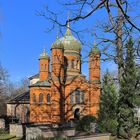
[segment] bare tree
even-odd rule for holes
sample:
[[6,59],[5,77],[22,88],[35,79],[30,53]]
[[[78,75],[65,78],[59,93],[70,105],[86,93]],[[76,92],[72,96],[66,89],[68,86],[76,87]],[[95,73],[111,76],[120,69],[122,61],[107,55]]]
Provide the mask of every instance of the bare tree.
[[9,89],[10,95],[11,97],[16,96],[19,94],[21,94],[28,91],[29,89],[29,80],[26,78],[22,79],[16,84],[17,83],[10,83],[9,85]]
[[4,69],[0,63],[0,115],[5,115],[6,113],[6,101],[8,97],[8,87],[7,89],[8,85],[8,73],[5,68]]
[[[93,17],[93,19],[101,21],[94,16],[97,14],[99,14],[101,18],[100,11],[106,13],[104,19],[106,20],[101,19],[102,21],[97,23],[99,24],[97,25],[93,25],[96,30],[100,30],[102,32],[96,35],[99,42],[97,45],[102,46],[102,53],[105,57],[101,59],[106,60],[108,60],[113,59],[114,61],[118,66],[118,80],[120,81],[122,73],[123,73],[123,59],[125,47],[124,45],[126,41],[129,36],[135,33],[139,33],[140,32],[140,28],[138,24],[137,25],[137,20],[140,14],[136,13],[132,15],[132,11],[136,10],[136,8],[132,10],[132,7],[138,5],[139,1],[136,0],[132,2],[124,0],[100,0],[102,1],[94,0],[66,0],[68,1],[58,2],[64,7],[62,8],[68,10],[66,11],[71,11],[71,18],[63,22],[59,20],[59,17],[62,16],[62,12],[58,13],[53,10],[50,10],[46,5],[45,10],[43,10],[36,13],[52,23],[52,26],[47,29],[47,31],[49,31],[53,30],[56,26],[56,25],[60,27],[59,30],[60,33],[63,34],[63,28],[67,25],[68,21],[71,22],[81,22],[88,19],[89,17]],[[81,42],[86,46],[90,46],[89,45],[83,38],[82,33],[88,32],[89,34],[93,34],[93,30],[92,30],[87,27],[85,28],[87,29],[80,30],[78,31],[73,28],[70,27],[71,31],[73,31]],[[138,53],[139,55],[139,46],[138,44],[136,48]],[[108,53],[110,49],[114,51],[113,53]],[[86,55],[85,58],[87,58]],[[84,59],[83,62],[85,62]]]

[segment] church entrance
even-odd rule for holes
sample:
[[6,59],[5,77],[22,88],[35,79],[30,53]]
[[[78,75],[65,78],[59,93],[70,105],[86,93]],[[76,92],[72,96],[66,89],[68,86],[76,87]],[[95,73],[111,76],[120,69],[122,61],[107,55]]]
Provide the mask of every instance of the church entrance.
[[76,108],[74,112],[74,118],[75,120],[79,120],[80,118],[80,109],[78,108]]

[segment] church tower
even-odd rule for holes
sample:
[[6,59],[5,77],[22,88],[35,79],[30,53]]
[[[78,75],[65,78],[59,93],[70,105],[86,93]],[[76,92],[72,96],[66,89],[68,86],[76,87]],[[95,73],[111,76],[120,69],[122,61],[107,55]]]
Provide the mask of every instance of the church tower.
[[90,92],[89,101],[90,102],[89,107],[89,111],[91,115],[95,115],[96,116],[98,112],[99,108],[100,98],[100,52],[96,45],[96,43],[94,40],[94,45],[89,54],[89,78],[90,90],[89,88]]
[[52,98],[52,117],[53,115],[52,119],[52,122],[62,122],[64,117],[64,102],[65,98],[64,91],[64,50],[63,45],[62,45],[60,40],[57,38],[59,37],[57,37],[55,42],[53,43],[51,47],[52,57],[52,67],[51,80],[52,78],[51,83],[51,88],[52,86],[51,90],[52,94],[51,100]]
[[96,43],[94,40],[94,46],[91,50],[89,54],[89,80],[92,84],[92,82],[97,83],[101,82],[100,81],[100,52],[96,45]]
[[70,30],[70,25],[69,20],[67,24],[67,29],[65,35],[61,38],[59,39],[63,45],[64,47],[64,56],[65,60],[64,58],[65,64],[65,70],[67,74],[67,78],[69,76],[78,76],[76,75],[81,74],[81,44],[73,35]]
[[59,40],[58,37],[57,37],[55,42],[53,43],[51,47],[52,57],[52,79],[55,78],[56,81],[56,79],[60,80],[58,79],[63,79],[64,77],[64,50],[63,46]]
[[39,75],[40,81],[42,81],[46,80],[49,76],[49,65],[50,59],[46,52],[45,48],[43,52],[43,53],[40,54],[39,62],[39,66],[40,70],[39,71]]

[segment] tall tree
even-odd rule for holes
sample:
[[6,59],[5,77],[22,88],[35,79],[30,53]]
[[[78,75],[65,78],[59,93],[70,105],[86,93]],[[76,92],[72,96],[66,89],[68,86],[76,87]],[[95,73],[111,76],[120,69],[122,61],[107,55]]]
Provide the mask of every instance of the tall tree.
[[[139,4],[138,0],[133,1],[121,0],[103,0],[99,1],[93,0],[66,0],[61,2],[61,3],[66,9],[72,11],[71,15],[72,15],[70,19],[69,19],[64,23],[59,20],[59,16],[63,16],[62,15],[53,10],[51,11],[47,6],[44,11],[38,12],[38,14],[42,16],[53,24],[49,27],[48,31],[50,31],[56,27],[56,25],[58,25],[61,33],[63,33],[63,32],[62,28],[66,26],[68,21],[69,20],[69,22],[76,22],[80,21],[80,23],[84,20],[85,20],[92,17],[95,22],[101,19],[101,22],[97,25],[94,27],[99,29],[102,33],[100,33],[97,36],[100,42],[98,43],[102,46],[104,46],[101,52],[105,55],[105,60],[111,59],[112,60],[113,58],[114,62],[118,65],[118,79],[120,83],[122,76],[124,64],[123,59],[123,52],[124,48],[123,47],[125,43],[125,42],[130,35],[133,29],[135,29],[140,32],[140,30],[139,26],[136,21],[137,21],[137,16],[139,16],[139,14],[131,14],[132,11],[137,9],[136,8],[132,10],[132,6],[134,6],[134,3],[138,3],[135,6]],[[85,39],[83,41],[82,30],[78,31],[70,27],[70,28],[77,36],[80,41],[86,46],[88,45],[89,46]],[[85,27],[83,34],[84,32],[84,35],[86,30],[89,34],[93,34],[93,30],[91,29],[90,28],[90,23],[88,27]],[[95,18],[94,14],[100,15],[102,12],[105,14],[105,18],[103,20],[102,17],[103,15],[100,16],[100,18],[96,19],[97,15]],[[115,53],[111,51],[115,49]],[[112,49],[112,45],[113,46],[115,47]],[[86,49],[87,47],[83,49],[87,50]],[[131,13],[130,11],[129,9],[131,9]],[[85,62],[85,60],[82,61]],[[99,11],[100,13],[97,12]],[[98,25],[101,24],[100,26]]]
[[116,127],[117,129],[117,110],[118,94],[116,88],[115,82],[114,82],[113,78],[109,72],[108,71],[104,74],[102,82],[102,89],[100,101],[100,108],[98,120],[99,130],[102,132],[109,132],[113,134],[114,135],[115,135],[117,131]]
[[0,115],[5,115],[6,113],[6,100],[8,96],[8,87],[7,89],[8,85],[8,73],[5,68],[4,69],[0,63]]
[[125,61],[124,70],[123,76],[120,83],[120,90],[118,106],[118,137],[121,137],[129,140],[130,139],[132,138],[135,133],[137,129],[137,122],[135,109],[136,107],[135,100],[137,99],[136,88],[136,67],[135,62],[134,49],[133,45],[134,45],[132,38],[130,38],[126,44],[126,57]]
[[9,90],[11,97],[18,96],[16,95],[21,94],[28,91],[29,89],[29,80],[25,78],[23,79],[21,79],[17,84],[13,83],[10,83],[9,88]]

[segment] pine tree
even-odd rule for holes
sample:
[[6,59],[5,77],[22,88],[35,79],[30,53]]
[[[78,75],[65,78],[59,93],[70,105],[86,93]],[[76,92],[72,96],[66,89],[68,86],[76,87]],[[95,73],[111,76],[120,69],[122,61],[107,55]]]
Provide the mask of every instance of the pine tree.
[[126,44],[126,56],[124,68],[124,73],[122,79],[120,83],[120,90],[118,106],[118,137],[121,137],[127,139],[131,139],[135,133],[136,129],[137,131],[136,124],[137,126],[135,111],[135,99],[137,98],[136,95],[136,87],[135,89],[136,81],[136,73],[135,58],[134,54],[133,41],[131,37]]
[[98,121],[99,131],[104,132],[109,132],[113,134],[114,135],[116,134],[117,130],[117,119],[116,115],[117,117],[116,111],[117,113],[117,107],[118,95],[116,90],[116,86],[112,76],[111,75],[108,71],[107,71],[105,75],[103,76],[102,89],[100,101],[100,110],[98,116]]

